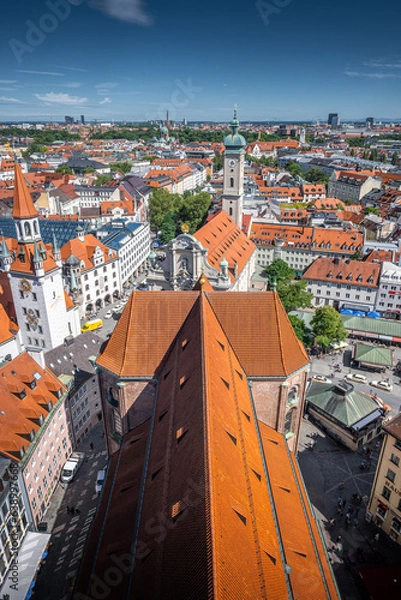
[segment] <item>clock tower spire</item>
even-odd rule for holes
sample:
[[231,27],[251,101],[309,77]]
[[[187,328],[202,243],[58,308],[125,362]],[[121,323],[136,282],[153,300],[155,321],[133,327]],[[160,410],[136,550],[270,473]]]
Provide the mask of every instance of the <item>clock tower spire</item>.
[[242,230],[242,212],[243,208],[245,152],[246,140],[239,132],[239,122],[237,118],[237,106],[235,105],[233,119],[230,124],[231,132],[224,140],[225,150],[223,156],[223,171],[224,173],[223,184],[222,207]]

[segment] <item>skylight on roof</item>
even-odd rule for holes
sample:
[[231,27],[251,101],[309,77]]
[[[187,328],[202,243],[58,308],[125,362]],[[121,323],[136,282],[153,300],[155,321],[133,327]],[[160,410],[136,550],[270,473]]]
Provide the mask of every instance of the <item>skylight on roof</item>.
[[35,372],[33,375],[33,376],[36,380],[40,380],[42,377],[42,376],[39,372]]

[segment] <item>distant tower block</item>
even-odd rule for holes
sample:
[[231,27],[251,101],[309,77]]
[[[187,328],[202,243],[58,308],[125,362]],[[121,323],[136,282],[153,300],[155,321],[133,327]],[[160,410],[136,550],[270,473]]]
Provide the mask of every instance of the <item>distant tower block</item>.
[[300,142],[303,146],[306,142],[306,131],[305,127],[302,127],[300,131]]

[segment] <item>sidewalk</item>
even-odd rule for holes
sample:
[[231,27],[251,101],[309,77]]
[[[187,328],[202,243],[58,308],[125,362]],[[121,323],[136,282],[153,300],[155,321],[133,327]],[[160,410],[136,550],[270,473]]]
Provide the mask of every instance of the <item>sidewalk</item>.
[[[329,438],[309,421],[304,419],[302,424],[298,458],[310,499],[323,532],[335,576],[343,600],[359,600],[363,597],[359,588],[355,569],[382,566],[392,564],[401,564],[401,547],[391,540],[375,525],[366,521],[365,514],[380,450],[375,445],[376,440],[369,446],[373,452],[372,466],[368,469],[361,471],[360,464],[363,458],[362,453],[351,451]],[[318,433],[316,445],[312,453],[308,446],[311,440],[310,433]],[[339,496],[346,502],[341,514],[338,509]],[[355,493],[362,497],[360,504],[356,503],[351,496]],[[346,515],[350,506],[352,511],[350,523],[347,523]],[[331,527],[329,520],[335,518],[335,524]],[[375,541],[374,537],[379,531],[379,540]],[[344,488],[340,489],[340,482],[344,482]]]

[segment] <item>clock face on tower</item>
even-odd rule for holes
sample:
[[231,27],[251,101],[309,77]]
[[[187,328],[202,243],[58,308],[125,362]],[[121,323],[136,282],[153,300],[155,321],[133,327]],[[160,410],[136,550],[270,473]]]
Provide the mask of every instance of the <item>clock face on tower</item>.
[[235,167],[237,161],[234,159],[230,159],[228,162],[229,167],[233,168],[234,167]]

